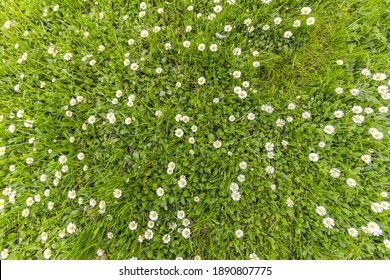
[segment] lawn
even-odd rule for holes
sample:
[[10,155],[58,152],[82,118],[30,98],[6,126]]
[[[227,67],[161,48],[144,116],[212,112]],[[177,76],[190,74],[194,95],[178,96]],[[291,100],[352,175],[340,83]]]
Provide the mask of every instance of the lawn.
[[81,0],[46,1],[38,0],[7,0],[0,3],[0,184],[0,250],[2,259],[334,259],[390,259],[390,121],[389,117],[390,83],[390,0],[314,0],[310,1],[296,0],[173,0],[169,1]]

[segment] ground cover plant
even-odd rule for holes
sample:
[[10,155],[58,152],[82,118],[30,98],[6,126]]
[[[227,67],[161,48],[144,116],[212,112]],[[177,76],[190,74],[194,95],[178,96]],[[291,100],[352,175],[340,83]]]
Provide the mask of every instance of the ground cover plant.
[[2,259],[390,259],[389,188],[390,135],[389,106],[390,28],[388,24],[390,1],[359,0],[345,1],[260,0],[256,1],[227,0],[117,1],[66,0],[58,2],[30,0],[1,1],[0,74],[0,179],[2,191],[0,202],[0,247]]

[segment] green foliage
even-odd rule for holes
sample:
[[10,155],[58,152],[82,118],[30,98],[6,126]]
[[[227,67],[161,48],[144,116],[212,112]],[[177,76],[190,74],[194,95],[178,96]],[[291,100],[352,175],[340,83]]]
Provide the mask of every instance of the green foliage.
[[[8,249],[9,259],[43,259],[45,250],[50,249],[52,259],[167,259],[200,257],[204,259],[248,259],[253,252],[261,259],[390,259],[390,251],[383,242],[390,238],[389,209],[376,214],[371,208],[372,203],[386,201],[384,192],[389,192],[390,124],[387,114],[379,110],[390,102],[378,92],[378,86],[388,86],[390,56],[389,1],[305,1],[301,0],[273,1],[267,5],[259,1],[239,1],[234,5],[209,1],[147,1],[146,16],[140,16],[140,1],[62,1],[55,12],[52,1],[8,1],[1,3],[0,66],[0,146],[5,149],[0,158],[0,180],[3,191],[0,202],[0,250]],[[159,213],[152,229],[154,238],[139,243],[139,235],[145,237],[151,210]],[[361,230],[370,222],[375,222],[382,231],[379,237]],[[233,181],[239,185],[240,200],[234,202],[230,188]],[[377,140],[368,132],[371,127],[383,133],[383,139]],[[387,81],[374,81],[372,73],[387,73]],[[353,113],[352,106],[372,108],[373,112]],[[322,222],[328,216],[335,220],[334,228],[326,228]],[[242,100],[233,90],[237,85],[248,93]],[[181,209],[190,223],[187,227],[176,215]],[[316,213],[316,206],[324,206],[328,212],[322,217]],[[352,121],[356,113],[365,117],[362,125]],[[334,167],[341,171],[340,177],[334,179],[329,172]],[[267,155],[265,144],[274,143],[273,155]],[[309,153],[317,153],[320,159],[314,163],[309,160]],[[311,6],[311,15],[301,15],[301,8]],[[335,127],[334,135],[323,132],[326,125]],[[358,237],[348,235],[348,228],[358,229]],[[178,114],[189,117],[188,123],[176,120]],[[361,156],[371,154],[372,163],[363,162]],[[356,187],[347,186],[347,178],[356,179]],[[186,186],[179,188],[180,176],[185,176]],[[371,70],[371,76],[361,75],[363,67]],[[138,222],[135,231],[128,228],[131,221]],[[361,91],[356,97],[349,92],[354,87]],[[183,129],[183,137],[174,136],[176,129]],[[191,230],[189,238],[183,236],[184,227]],[[75,233],[69,233],[70,222],[76,225]],[[309,17],[315,17],[314,25],[305,24]],[[266,167],[273,165],[275,172],[268,175]],[[338,110],[345,112],[341,119],[333,114]],[[337,86],[345,89],[341,95],[334,92]],[[239,228],[244,232],[242,239],[235,235]],[[222,12],[212,11],[217,4],[222,6]],[[165,244],[162,237],[170,234],[170,242]],[[140,37],[142,30],[148,30],[147,38]],[[300,27],[292,27],[295,20],[301,20]],[[303,119],[303,112],[310,112],[311,118]],[[36,199],[31,206],[26,205],[28,198]],[[275,17],[282,17],[282,23],[274,24]],[[291,38],[284,38],[286,30],[293,33]],[[168,171],[170,162],[176,163],[173,171]],[[159,187],[165,191],[161,197],[156,194]],[[27,218],[22,215],[23,209],[30,209]],[[217,51],[210,51],[211,44],[219,46]],[[293,201],[293,207],[286,206],[287,198]],[[234,71],[241,71],[241,77],[234,78]],[[202,86],[198,80],[201,76],[207,80]],[[72,190],[77,194],[75,200],[69,197]],[[287,109],[290,103],[296,104],[295,110]],[[192,42],[189,48],[182,46],[185,41]],[[203,52],[198,49],[199,44],[206,44]],[[238,175],[244,175],[246,179],[239,183]],[[121,197],[114,197],[115,190],[120,190]],[[285,122],[281,127],[275,123],[281,119]],[[66,156],[67,162],[59,162],[62,155]],[[27,164],[26,158],[33,158],[33,164]],[[221,141],[221,148],[215,148],[216,141]],[[226,25],[231,25],[231,32],[224,30]],[[65,59],[66,53],[73,54],[69,60]],[[42,233],[47,233],[47,240],[42,240]],[[55,203],[50,211],[48,202]],[[214,12],[215,19],[207,19]],[[191,136],[196,142],[188,143]],[[318,147],[323,140],[325,147]]]

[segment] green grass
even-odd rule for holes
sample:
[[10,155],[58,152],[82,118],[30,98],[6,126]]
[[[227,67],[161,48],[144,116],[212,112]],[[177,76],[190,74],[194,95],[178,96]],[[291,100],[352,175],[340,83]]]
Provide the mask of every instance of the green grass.
[[[384,246],[384,239],[390,239],[389,209],[376,214],[371,208],[371,203],[385,201],[380,193],[389,192],[390,126],[388,115],[379,113],[379,107],[390,105],[376,90],[379,85],[388,85],[390,60],[389,0],[273,1],[267,5],[257,1],[240,1],[234,6],[221,1],[222,11],[212,20],[206,19],[216,4],[211,1],[147,1],[146,15],[139,18],[140,2],[126,1],[61,1],[55,13],[51,1],[8,1],[1,2],[0,25],[11,19],[11,28],[1,27],[0,50],[0,116],[0,147],[7,148],[0,158],[0,180],[2,189],[9,187],[16,192],[14,205],[2,194],[4,207],[0,212],[0,250],[8,249],[8,259],[43,259],[45,248],[52,251],[51,259],[173,259],[180,257],[187,259],[248,259],[253,252],[261,259],[390,259],[390,250]],[[178,210],[184,210],[190,222],[191,236],[186,240],[177,229],[170,229],[169,224],[175,222],[179,228],[184,229],[176,215]],[[153,228],[154,238],[140,243],[137,239],[148,229],[149,211],[157,211],[158,217]],[[351,108],[356,105],[374,110],[373,114],[361,113],[365,118],[363,124],[354,124]],[[382,229],[381,237],[364,233],[361,227],[372,221]],[[379,82],[360,74],[363,68],[387,75],[387,80]],[[67,155],[68,172],[63,172],[56,187],[53,181],[63,165],[57,161],[61,155]],[[240,99],[232,89],[246,81],[250,82],[245,99]],[[238,183],[242,199],[233,202],[229,187],[232,182]],[[59,239],[58,233],[73,221],[77,228],[76,232]],[[269,160],[264,145],[268,142],[275,143],[274,158]],[[383,140],[376,140],[367,132],[374,127],[383,133]],[[124,65],[126,52],[130,61],[140,64],[136,72]],[[335,227],[326,229],[321,221],[326,217],[334,218]],[[26,198],[41,195],[41,200],[27,207]],[[335,179],[328,174],[331,168],[341,169],[341,176]],[[327,135],[323,130],[328,124],[335,126],[336,134]],[[318,205],[326,207],[327,213],[323,218],[315,212]],[[181,175],[186,175],[187,186],[181,189],[177,186]],[[189,116],[189,123],[175,121],[176,114]],[[111,125],[105,116],[110,112],[115,112],[116,122]],[[320,161],[310,162],[308,156],[312,152],[319,153]],[[300,9],[306,6],[312,7],[311,15],[300,15]],[[249,33],[243,21],[251,18],[254,30]],[[371,154],[372,162],[368,165],[360,159],[363,154]],[[169,161],[177,164],[172,175],[166,173]],[[115,106],[112,102],[118,89],[124,93]],[[69,101],[81,95],[84,100],[71,107]],[[353,226],[360,234],[354,238],[346,232]],[[346,183],[347,178],[355,178],[357,185],[350,188]],[[263,103],[274,108],[271,114],[261,110]],[[128,107],[127,101],[129,95],[135,95],[134,106]],[[315,16],[315,24],[307,27],[306,18]],[[26,51],[29,57],[20,64],[16,61]],[[175,137],[176,128],[184,129],[184,137]],[[135,232],[128,229],[131,221],[139,223]],[[76,200],[68,199],[69,190],[76,190]],[[27,119],[34,119],[33,128],[23,126]],[[274,174],[267,174],[265,168],[271,164],[275,169]],[[100,201],[106,202],[105,213],[99,213]],[[341,109],[345,115],[338,120],[333,113]],[[282,128],[275,125],[278,118],[287,121]],[[161,198],[155,194],[160,186],[166,192]],[[286,30],[294,32],[291,39],[282,37]],[[55,57],[47,52],[50,46],[59,52]],[[359,87],[361,94],[354,96],[348,91]],[[122,191],[121,198],[113,198],[115,188]],[[167,233],[172,239],[165,245],[161,239]],[[86,122],[91,114],[97,118],[93,125]],[[212,144],[218,139],[222,142],[221,148],[215,149]],[[291,26],[296,19],[302,20],[299,29]],[[311,112],[311,119],[302,119],[302,112]],[[236,46],[243,50],[239,56],[232,55]],[[150,36],[141,39],[140,32],[147,29]],[[63,59],[66,52],[73,53],[70,62]],[[228,33],[223,30],[227,23],[235,27]],[[243,238],[234,236],[237,229],[243,229]],[[244,171],[238,166],[243,160],[249,165]],[[209,51],[210,44],[218,44],[217,52]],[[284,20],[276,26],[272,20],[279,16]],[[245,174],[245,182],[237,182],[238,174]],[[203,52],[196,49],[201,42],[207,46]],[[294,201],[293,207],[286,207],[287,197]],[[204,86],[197,83],[199,77],[207,78]],[[27,218],[21,215],[24,208],[31,210]],[[289,103],[297,104],[294,111],[286,109]],[[86,155],[83,161],[76,159],[80,151]],[[344,94],[335,94],[336,87],[344,88]],[[251,112],[257,116],[252,122],[246,117]],[[43,231],[49,235],[45,242],[40,238]],[[23,118],[16,117],[17,111],[24,109]],[[238,80],[232,75],[237,70],[242,72]],[[228,36],[223,39],[216,38],[215,32]],[[35,159],[32,165],[25,164],[28,157]],[[96,199],[97,206],[90,207],[89,200]],[[191,41],[190,49],[183,46],[185,40]],[[171,42],[172,50],[164,50],[167,42]],[[123,123],[127,117],[133,118],[130,125]],[[13,134],[8,129],[11,124],[17,127]],[[47,206],[49,201],[55,203],[51,212]],[[188,142],[190,135],[196,139],[194,145]],[[41,174],[48,174],[45,182],[40,181]],[[264,24],[270,24],[270,30],[261,30]],[[96,255],[99,248],[105,251],[101,257]],[[159,33],[152,32],[155,26],[161,26]],[[318,146],[320,141],[327,143],[325,149]],[[136,41],[132,46],[127,43],[130,37]],[[73,112],[72,118],[65,115],[68,109]],[[234,123],[227,120],[231,114],[235,116]],[[191,32],[184,31],[187,25],[193,26]],[[106,46],[104,52],[97,51],[100,45]],[[164,114],[160,117],[154,115],[158,109]],[[282,139],[290,143],[285,147],[281,145]],[[45,189],[50,189],[50,196],[44,196]],[[156,13],[159,7],[165,9],[162,14]],[[335,60],[343,60],[344,65],[337,65]],[[186,10],[189,5],[194,5],[194,11]],[[15,171],[10,172],[9,165],[15,165]],[[252,66],[255,61],[261,62],[259,67]],[[158,67],[162,68],[162,74],[155,73]],[[82,38],[85,31],[89,32],[88,38]],[[103,10],[105,18],[97,19]],[[294,117],[291,123],[286,120],[288,116]],[[93,58],[97,65],[88,64]],[[40,81],[47,83],[40,89]],[[106,238],[110,231],[113,239]],[[92,57],[82,60],[89,53]]]

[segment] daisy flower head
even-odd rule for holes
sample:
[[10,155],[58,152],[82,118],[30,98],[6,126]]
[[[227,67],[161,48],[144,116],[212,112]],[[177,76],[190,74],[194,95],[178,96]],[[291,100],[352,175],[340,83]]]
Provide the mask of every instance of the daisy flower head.
[[181,189],[185,187],[187,185],[187,181],[184,179],[180,179],[179,181],[178,179],[178,185],[180,189],[181,187]]
[[383,242],[386,248],[390,248],[390,240],[385,239]]
[[274,172],[274,167],[272,166],[267,166],[266,169],[265,168],[267,174],[273,174]]
[[301,21],[299,20],[295,20],[293,23],[293,27],[299,27],[301,25]]
[[94,117],[93,115],[88,118],[88,123],[90,124],[94,124],[96,120],[95,115]]
[[104,256],[103,255],[105,252],[106,251],[101,248],[98,248],[97,253],[96,251],[97,256],[102,257],[100,256]]
[[29,213],[29,209],[27,208],[26,208],[22,210],[22,216],[24,217],[28,217]]
[[241,174],[240,173],[237,177],[237,180],[240,182],[244,182],[245,180],[245,175]]
[[342,118],[344,116],[344,112],[342,110],[338,110],[334,112],[334,116],[337,118]]
[[241,99],[245,99],[247,96],[247,92],[243,90],[238,93],[238,97]]
[[340,170],[336,168],[331,168],[329,172],[330,174],[333,178],[337,178],[340,177],[341,172]]
[[165,193],[163,188],[159,187],[156,191],[156,194],[160,197],[162,197],[164,194]]
[[309,160],[312,162],[317,162],[319,159],[319,155],[316,153],[310,153],[309,156]]
[[113,192],[114,199],[115,198],[120,198],[122,195],[122,191],[119,189],[115,189]]
[[371,71],[369,69],[365,68],[363,70],[362,68],[361,74],[365,76],[367,76],[371,75]]
[[84,153],[80,152],[77,156],[78,160],[80,160],[80,161],[84,159],[85,157]]
[[369,222],[367,225],[367,229],[368,233],[374,236],[378,236],[382,235],[383,232],[382,231],[377,223],[373,222]]
[[324,216],[327,212],[325,207],[321,206],[317,206],[316,209],[317,214],[321,216]]
[[70,61],[72,57],[72,54],[68,52],[66,53],[65,53],[63,57],[65,59],[63,60]]
[[246,169],[247,167],[247,163],[244,161],[240,162],[239,165],[240,169]]
[[301,12],[301,15],[309,15],[312,11],[313,10],[309,7],[303,7],[300,12]]
[[310,17],[306,20],[306,24],[310,26],[311,25],[313,25],[316,21],[315,17]]
[[43,254],[44,258],[46,259],[50,259],[50,258],[52,254],[51,250],[48,248],[46,249],[45,250]]
[[335,132],[335,128],[331,125],[326,125],[324,128],[324,132],[328,134],[333,134]]
[[311,117],[311,113],[309,112],[303,112],[302,114],[302,118],[307,119]]
[[236,55],[237,56],[241,54],[241,48],[240,48],[236,47],[238,48],[233,49],[233,55]]
[[129,229],[133,231],[137,229],[138,225],[135,221],[131,221],[129,224]]
[[76,197],[76,191],[72,190],[71,189],[68,193],[68,198],[73,199],[77,198]]
[[179,210],[177,213],[177,218],[183,220],[185,217],[185,212],[183,210]]
[[210,45],[210,49],[213,53],[214,52],[218,50],[218,48],[217,44],[214,44]]
[[371,163],[372,159],[371,155],[366,154],[361,156],[361,160],[368,164]]
[[267,142],[265,145],[265,149],[268,151],[273,151],[274,149],[274,144],[271,142]]
[[380,203],[382,208],[384,209],[382,210],[389,210],[390,208],[390,203],[386,201],[383,201]]
[[291,31],[288,31],[284,32],[284,38],[291,38],[293,34]]
[[323,222],[324,226],[327,228],[333,228],[335,226],[335,222],[332,218],[328,217],[326,218],[324,218],[322,222]]
[[155,211],[151,211],[149,215],[150,220],[154,221],[158,219],[158,213]]
[[356,114],[362,113],[363,110],[361,106],[358,106],[356,105],[352,107],[352,111]]
[[372,79],[376,81],[380,81],[385,80],[387,76],[385,75],[387,74],[381,73],[377,73],[373,74],[373,75]]
[[352,237],[357,237],[358,236],[358,232],[357,229],[353,228],[349,228],[348,230],[348,234]]
[[182,236],[186,239],[190,237],[191,233],[191,230],[188,228],[184,228],[182,232]]
[[352,96],[358,96],[360,94],[360,90],[356,88],[354,88],[350,90],[350,92]]
[[153,238],[154,234],[152,230],[149,229],[145,231],[144,235],[145,239],[150,240]]
[[336,64],[339,65],[343,65],[344,64],[343,60],[336,60]]
[[68,224],[66,229],[69,234],[73,234],[76,230],[76,225],[74,223],[70,223]]
[[251,121],[255,119],[255,117],[256,117],[254,113],[250,112],[249,114],[248,112],[247,119]]
[[136,71],[139,67],[140,66],[136,63],[132,63],[130,66],[131,70]]
[[288,207],[293,207],[294,203],[292,199],[291,198],[287,198],[286,203]]
[[235,231],[235,234],[237,238],[242,238],[244,233],[243,232],[241,229],[239,229]]
[[233,72],[233,77],[236,78],[240,78],[241,76],[241,71],[236,70],[236,71]]
[[147,38],[149,34],[147,30],[143,30],[140,32],[140,36],[143,38]]
[[189,48],[191,44],[191,42],[189,41],[185,41],[184,40],[183,45],[185,48]]
[[216,142],[215,140],[213,144],[214,148],[218,149],[222,146],[222,142],[218,140],[216,140]]
[[250,260],[259,260],[259,257],[256,255],[258,254],[252,253],[249,255]]
[[346,181],[347,185],[350,187],[355,187],[357,183],[356,184],[356,180],[352,178],[348,178]]
[[155,224],[154,221],[148,221],[147,225],[149,228],[153,228]]
[[338,86],[335,90],[336,93],[338,94],[342,94],[344,92],[343,88],[339,87]]
[[276,126],[281,127],[285,125],[285,121],[282,119],[277,119],[276,122]]
[[282,20],[282,18],[278,17],[274,19],[274,24],[278,25],[281,24]]
[[206,82],[206,81],[205,77],[202,77],[198,78],[198,84],[201,85],[205,84]]
[[237,191],[233,191],[231,195],[232,200],[235,201],[239,201],[241,197],[241,194]]
[[169,234],[165,234],[162,238],[162,239],[164,243],[164,244],[168,244],[169,243],[171,238]]
[[200,51],[204,51],[206,47],[206,45],[202,43],[198,45],[198,50]]
[[175,136],[180,137],[182,137],[184,134],[183,130],[179,128],[175,130]]
[[371,210],[375,212],[375,213],[379,213],[383,212],[384,209],[383,208],[381,203],[372,203],[371,206]]

